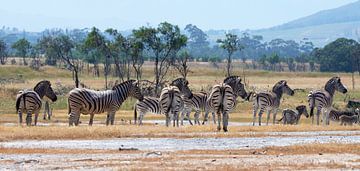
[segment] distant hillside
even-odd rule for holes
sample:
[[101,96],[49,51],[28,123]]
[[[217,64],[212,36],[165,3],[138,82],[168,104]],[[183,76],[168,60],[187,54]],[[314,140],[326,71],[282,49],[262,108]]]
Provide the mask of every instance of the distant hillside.
[[256,34],[263,35],[265,40],[270,40],[275,38],[290,39],[298,41],[305,39],[312,41],[316,46],[323,46],[328,43],[340,37],[344,37],[349,38],[356,40],[360,40],[360,1],[359,1],[333,9],[321,11],[309,16],[298,19],[284,24],[267,29],[248,31],[252,34]]
[[318,26],[316,25],[332,24],[336,23],[353,22],[360,21],[360,1],[356,1],[358,2],[351,3],[347,5],[342,6],[338,8],[327,10],[321,11],[309,16],[298,19],[272,28],[270,29],[278,30],[291,29],[295,29],[303,27]]

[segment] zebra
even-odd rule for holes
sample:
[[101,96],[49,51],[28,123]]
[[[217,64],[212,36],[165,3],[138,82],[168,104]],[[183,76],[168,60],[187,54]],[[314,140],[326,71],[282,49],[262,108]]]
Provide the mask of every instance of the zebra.
[[126,100],[128,96],[134,97],[141,101],[143,100],[143,96],[138,85],[138,81],[132,80],[128,80],[113,87],[112,90],[96,91],[84,88],[76,88],[70,91],[68,101],[69,126],[78,125],[79,123],[80,114],[90,114],[90,118],[89,125],[91,126],[93,123],[94,114],[97,114],[107,112],[106,125],[114,125],[114,119],[116,111],[120,108],[121,104]]
[[329,113],[329,119],[333,121],[338,122],[340,121],[340,116],[344,115],[348,116],[352,116],[358,114],[360,114],[359,112],[360,112],[358,108],[356,108],[355,111],[345,111],[331,110]]
[[353,123],[360,123],[359,121],[360,119],[360,115],[358,114],[351,116],[343,115],[339,117],[340,123],[340,125],[353,125]]
[[22,122],[22,113],[25,112],[27,113],[26,122],[27,126],[30,126],[32,121],[32,115],[34,112],[35,116],[34,124],[36,127],[38,117],[42,104],[41,98],[42,100],[44,96],[45,96],[49,98],[52,102],[54,102],[58,99],[51,86],[51,85],[50,81],[46,80],[43,80],[36,84],[36,85],[33,90],[24,90],[20,91],[16,98],[16,110],[18,113],[19,119],[19,123],[21,126]]
[[341,81],[340,77],[333,77],[326,83],[324,91],[320,90],[310,91],[309,96],[308,94],[308,99],[310,110],[310,117],[312,117],[312,125],[314,122],[314,109],[316,106],[317,110],[316,117],[317,121],[317,125],[319,125],[319,121],[320,111],[321,113],[322,111],[324,124],[329,125],[329,113],[331,109],[333,98],[335,91],[338,91],[344,94],[348,92],[347,91],[346,87],[341,83]]
[[193,125],[190,119],[190,114],[193,108],[194,109],[195,109],[194,119],[194,123],[200,125],[199,116],[201,112],[201,110],[204,110],[206,114],[206,116],[209,111],[209,107],[208,109],[206,101],[207,99],[207,93],[203,91],[197,93],[193,93],[193,97],[192,98],[188,98],[184,97],[183,99],[184,103],[184,109],[182,112],[181,121],[181,125],[183,125],[183,120],[185,115],[187,119],[188,119],[190,124]]
[[308,119],[309,115],[307,111],[305,105],[301,105],[296,107],[296,110],[288,109],[284,109],[282,114],[282,118],[279,120],[277,121],[283,121],[283,124],[298,124],[301,116],[303,113]]
[[[148,113],[158,114],[162,114],[162,112],[160,106],[160,99],[156,97],[152,97],[148,96],[146,97],[144,97],[143,101],[138,101],[135,103],[134,112],[134,120],[136,125],[137,121],[138,120],[139,120],[139,124],[142,125],[142,121],[145,114]],[[179,78],[174,80],[173,80],[170,85],[175,86],[180,90],[183,90],[179,92],[184,95],[190,91],[188,87],[188,83],[185,79],[181,78]],[[185,87],[183,89],[183,86],[187,86]],[[139,114],[139,119],[138,116],[138,112]]]
[[179,124],[179,112],[183,110],[184,104],[182,97],[182,93],[186,98],[191,98],[194,96],[188,86],[188,82],[186,79],[182,78],[177,78],[179,79],[174,80],[171,85],[162,89],[159,100],[159,104],[161,113],[165,114],[166,118],[166,126],[168,126],[170,121],[170,113],[173,119],[173,125],[175,128],[175,121],[178,128]]
[[[227,128],[228,124],[229,112],[230,112],[235,108],[236,104],[236,98],[240,95],[243,99],[247,97],[247,93],[245,90],[244,86],[241,82],[241,78],[238,76],[229,76],[221,83],[213,86],[209,95],[207,99],[207,104],[211,111],[215,111],[217,115],[218,119],[218,123],[217,130],[219,131],[221,130],[221,118],[223,123],[223,131],[226,132],[229,130]],[[221,117],[221,113],[222,114],[222,118]]]
[[270,113],[273,112],[273,124],[275,124],[276,117],[280,103],[283,93],[285,93],[291,96],[295,95],[294,94],[294,91],[287,85],[287,81],[283,80],[281,80],[274,85],[272,91],[270,92],[262,92],[255,94],[255,100],[253,104],[253,126],[255,126],[256,119],[256,115],[259,108],[260,110],[258,114],[259,116],[259,126],[261,125],[261,121],[262,115],[264,111],[267,111],[267,124],[266,122],[267,126],[270,118]]

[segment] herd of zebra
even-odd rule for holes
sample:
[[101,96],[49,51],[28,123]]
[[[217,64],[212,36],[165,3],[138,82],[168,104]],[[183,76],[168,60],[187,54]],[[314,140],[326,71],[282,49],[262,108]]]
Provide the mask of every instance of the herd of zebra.
[[[229,113],[236,107],[238,96],[247,101],[253,101],[253,126],[256,122],[256,116],[258,116],[258,125],[261,125],[262,115],[265,111],[267,115],[266,125],[268,125],[271,112],[273,115],[273,124],[275,124],[277,114],[283,93],[293,96],[295,92],[288,85],[286,80],[281,80],[274,85],[271,91],[266,91],[255,93],[253,92],[247,93],[240,77],[238,76],[228,76],[222,83],[214,85],[209,92],[200,92],[194,93],[190,90],[188,81],[183,78],[179,78],[172,81],[170,85],[162,89],[160,97],[144,97],[139,86],[138,81],[131,80],[115,85],[111,90],[97,91],[84,88],[76,88],[70,91],[68,99],[68,104],[69,126],[78,125],[81,114],[90,114],[89,126],[93,124],[94,115],[97,114],[107,112],[106,125],[114,125],[115,114],[127,97],[132,96],[138,100],[134,106],[134,114],[135,124],[142,124],[145,113],[161,114],[165,114],[166,126],[173,120],[173,126],[179,126],[179,115],[181,115],[181,125],[185,117],[192,123],[189,117],[192,110],[195,110],[194,121],[195,124],[200,124],[199,118],[201,111],[205,111],[203,125],[208,119],[208,114],[212,113],[213,122],[217,124],[217,130],[227,132],[228,128]],[[310,114],[307,113],[306,106],[298,106],[296,110],[288,109],[283,110],[281,121],[285,124],[297,124],[302,114],[308,117],[312,117],[312,124],[314,121],[314,110],[316,107],[316,125],[321,121],[328,126],[330,119],[341,121],[341,124],[346,124],[359,123],[359,109],[354,112],[335,112],[331,109],[335,90],[345,94],[347,90],[341,81],[340,77],[332,77],[326,84],[324,90],[311,91],[308,96],[308,100],[310,109]],[[54,102],[58,99],[53,90],[49,81],[45,80],[38,83],[33,90],[23,90],[18,93],[16,100],[16,109],[18,113],[20,126],[22,123],[22,112],[26,113],[26,124],[30,127],[32,120],[32,114],[35,114],[34,126],[36,124],[44,95]],[[322,120],[318,117],[323,114]]]

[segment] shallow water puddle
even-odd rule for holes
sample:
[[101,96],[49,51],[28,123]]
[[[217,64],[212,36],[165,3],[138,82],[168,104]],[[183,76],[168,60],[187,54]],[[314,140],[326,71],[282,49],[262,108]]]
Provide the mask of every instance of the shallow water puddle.
[[270,146],[286,146],[299,144],[322,143],[328,143],[332,142],[341,143],[360,143],[360,136],[315,136],[311,137],[258,137],[236,138],[189,138],[185,139],[165,138],[126,138],[116,139],[94,140],[26,140],[5,142],[1,142],[0,146],[8,148],[36,148],[57,149],[61,148],[68,149],[106,149],[133,148],[141,150],[173,151],[182,150],[213,150],[236,149],[249,149],[260,148]]

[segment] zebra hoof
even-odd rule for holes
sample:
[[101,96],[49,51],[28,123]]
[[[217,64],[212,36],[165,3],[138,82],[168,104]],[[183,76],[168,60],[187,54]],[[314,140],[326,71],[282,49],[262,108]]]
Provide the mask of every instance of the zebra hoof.
[[223,128],[223,129],[224,132],[228,132],[228,129],[227,128]]

